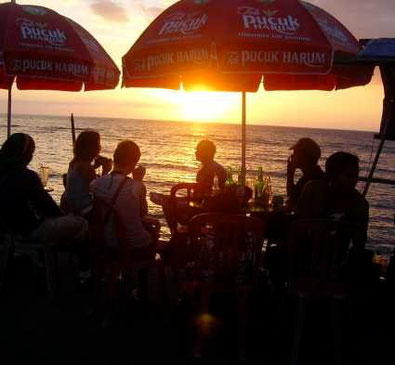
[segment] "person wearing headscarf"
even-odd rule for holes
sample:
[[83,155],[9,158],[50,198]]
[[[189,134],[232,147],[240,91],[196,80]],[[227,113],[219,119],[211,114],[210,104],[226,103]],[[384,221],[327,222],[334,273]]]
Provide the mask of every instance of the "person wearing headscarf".
[[10,233],[23,235],[45,244],[54,244],[67,243],[86,235],[86,223],[82,218],[67,216],[63,216],[62,212],[56,203],[44,188],[38,175],[27,167],[32,160],[35,149],[35,144],[32,137],[24,133],[15,133],[10,136],[1,147],[0,154],[0,228],[3,233]]

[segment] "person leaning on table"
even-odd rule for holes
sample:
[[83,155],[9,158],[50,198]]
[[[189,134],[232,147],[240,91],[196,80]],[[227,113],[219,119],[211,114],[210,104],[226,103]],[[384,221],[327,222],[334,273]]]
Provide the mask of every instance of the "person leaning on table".
[[68,245],[83,241],[87,232],[87,223],[83,218],[71,216],[65,216],[50,195],[46,192],[38,175],[27,167],[32,160],[35,149],[35,144],[33,139],[30,135],[22,133],[15,133],[10,136],[1,147],[0,154],[0,217],[2,228],[7,233],[19,234],[37,242],[50,245]]

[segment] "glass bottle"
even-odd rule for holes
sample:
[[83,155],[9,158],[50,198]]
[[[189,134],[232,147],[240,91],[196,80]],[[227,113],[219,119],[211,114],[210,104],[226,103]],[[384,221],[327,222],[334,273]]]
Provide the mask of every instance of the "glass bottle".
[[269,176],[264,179],[265,181],[264,185],[263,198],[263,202],[264,206],[268,207],[271,203],[271,197],[272,193],[271,188],[271,180],[270,176]]
[[225,183],[225,187],[233,187],[235,184],[233,180],[233,172],[231,167],[227,167],[227,177]]
[[258,167],[258,173],[257,178],[254,185],[254,196],[255,200],[258,204],[262,203],[262,200],[264,191],[265,183],[263,179],[263,169],[260,165],[260,167]]

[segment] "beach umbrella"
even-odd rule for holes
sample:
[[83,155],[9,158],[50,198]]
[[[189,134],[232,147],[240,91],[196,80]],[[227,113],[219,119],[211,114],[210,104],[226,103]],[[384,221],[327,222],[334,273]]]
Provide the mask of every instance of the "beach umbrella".
[[8,89],[8,105],[7,134],[10,135],[11,127],[11,93],[14,80],[19,89],[79,91],[84,87],[84,91],[93,90],[114,89],[119,81],[120,72],[114,62],[94,37],[80,25],[50,9],[41,6],[21,5],[11,2],[0,4],[0,88]]
[[371,77],[372,69],[365,66],[352,66],[345,63],[358,52],[358,43],[354,36],[335,18],[317,6],[297,0],[181,0],[172,5],[157,17],[123,57],[123,87],[152,87],[178,89],[182,86],[187,90],[193,90],[196,85],[205,85],[208,90],[223,91],[242,91],[242,170],[245,175],[246,121],[246,92],[257,92],[262,79],[265,90],[329,90],[367,84]]

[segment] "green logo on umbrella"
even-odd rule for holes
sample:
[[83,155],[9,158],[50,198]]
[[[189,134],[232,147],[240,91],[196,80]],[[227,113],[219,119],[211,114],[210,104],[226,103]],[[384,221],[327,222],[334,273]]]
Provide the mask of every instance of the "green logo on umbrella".
[[264,4],[271,4],[275,2],[277,0],[257,0],[260,2]]
[[47,13],[46,9],[38,6],[23,6],[23,9],[27,12],[32,15],[37,15],[41,16],[46,14]]

